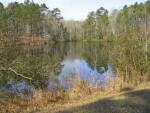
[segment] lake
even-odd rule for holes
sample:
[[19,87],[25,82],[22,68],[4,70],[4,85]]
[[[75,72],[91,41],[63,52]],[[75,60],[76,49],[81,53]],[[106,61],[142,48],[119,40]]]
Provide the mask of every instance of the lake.
[[[59,85],[66,85],[66,87],[68,87],[68,83],[67,79],[69,75],[76,74],[74,73],[83,75],[83,78],[88,80],[88,75],[92,73],[94,75],[103,80],[105,79],[105,77],[108,73],[112,73],[112,71],[108,58],[109,49],[107,48],[108,44],[100,42],[66,42],[64,43],[58,43],[54,44],[44,45],[28,46],[30,45],[19,46],[8,48],[3,49],[5,50],[0,51],[0,68],[1,66],[0,75],[0,90],[5,92],[6,93],[25,92],[29,93],[31,90],[40,89],[38,88],[44,89],[46,88],[51,89]],[[100,86],[101,85],[105,82],[101,82]],[[11,70],[13,69],[14,71]],[[32,78],[30,79],[27,78]]]

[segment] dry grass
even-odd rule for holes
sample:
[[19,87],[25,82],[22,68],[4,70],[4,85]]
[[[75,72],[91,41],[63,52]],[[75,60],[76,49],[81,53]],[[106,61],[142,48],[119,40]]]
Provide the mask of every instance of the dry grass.
[[46,90],[42,91],[44,90],[39,90],[34,93],[33,95],[34,99],[33,98],[33,103],[38,104],[50,103],[63,102],[67,100],[68,100],[68,91],[64,88],[66,87],[61,86],[60,87],[56,87],[52,90]]
[[27,99],[23,98],[25,99],[18,97],[20,96],[8,97],[3,100],[0,96],[0,113],[24,113],[33,111],[37,111],[41,108],[49,104],[52,105],[54,105],[56,103],[63,103],[67,101],[69,96],[68,97],[68,92],[64,87],[60,86],[61,87],[57,87],[52,90],[53,91],[47,90],[40,90],[36,91],[33,95],[33,99]]
[[[129,81],[123,82],[123,78],[117,77],[112,78],[111,74],[107,74],[107,76],[105,76],[105,85],[101,87],[99,85],[101,81],[102,83],[102,79],[100,79],[95,75],[93,75],[90,71],[89,75],[88,80],[85,80],[84,77],[85,75],[79,72],[77,73],[79,74],[75,74],[69,79],[70,81],[70,87],[68,91],[64,86],[55,87],[53,90],[40,90],[36,91],[33,95],[33,99],[28,100],[26,99],[22,99],[19,97],[9,97],[4,99],[0,97],[0,112],[4,113],[7,112],[15,113],[19,112],[23,113],[24,112],[33,112],[31,111],[38,112],[42,112],[44,111],[49,112],[49,110],[52,112],[64,111],[69,112],[75,112],[73,111],[82,112],[90,112],[88,113],[94,112],[94,108],[96,109],[95,107],[91,109],[88,108],[94,105],[90,104],[92,103],[96,104],[95,106],[100,103],[102,104],[102,108],[96,108],[106,110],[102,113],[107,113],[107,108],[112,107],[112,109],[115,113],[115,110],[122,110],[124,109],[124,113],[134,111],[131,107],[130,109],[132,110],[125,110],[129,108],[128,103],[129,103],[134,106],[136,106],[140,108],[139,110],[145,109],[141,106],[148,106],[146,105],[150,103],[149,102],[141,100],[137,97],[130,97],[129,95],[125,95],[125,93],[130,92],[136,91],[137,86],[139,91],[139,87],[144,90],[145,88],[143,87],[148,87],[150,91],[149,77],[137,77],[137,79],[136,80],[132,79]],[[133,99],[136,99],[139,104],[133,105],[137,102]],[[116,104],[111,106],[109,102]],[[143,103],[142,105],[138,102],[142,101]],[[106,107],[103,104],[103,102],[107,104]],[[149,98],[150,95],[145,95]],[[82,105],[83,107],[85,109],[82,109]],[[119,113],[123,113],[123,112],[117,112]],[[128,99],[127,103],[126,99]],[[129,101],[132,100],[131,102]],[[89,111],[92,110],[91,112]]]
[[144,85],[146,84],[139,86],[137,87],[139,88],[133,88],[132,90],[128,91],[114,92],[116,91],[96,92],[95,92],[90,95],[85,95],[84,97],[77,100],[70,101],[66,103],[62,104],[59,103],[55,104],[55,106],[48,105],[37,112],[44,113],[67,113],[149,113],[150,107],[150,84]]

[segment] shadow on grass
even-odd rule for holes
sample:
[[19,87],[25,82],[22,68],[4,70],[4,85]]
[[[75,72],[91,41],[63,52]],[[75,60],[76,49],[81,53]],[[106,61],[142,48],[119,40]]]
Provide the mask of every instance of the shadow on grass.
[[[148,90],[131,91],[120,95],[114,99],[114,97],[110,98],[101,99],[92,103],[88,104],[83,106],[77,107],[60,112],[58,113],[150,113],[150,89],[146,89]],[[119,98],[121,96],[124,98]]]

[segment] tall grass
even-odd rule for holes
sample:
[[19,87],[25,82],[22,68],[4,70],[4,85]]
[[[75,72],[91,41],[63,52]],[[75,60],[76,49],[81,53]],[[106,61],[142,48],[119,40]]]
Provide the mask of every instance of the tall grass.
[[[136,77],[136,81],[134,77],[127,81],[124,81],[124,78],[120,76],[111,76],[113,75],[112,73],[108,73],[105,75],[104,76],[105,79],[103,80],[97,76],[92,73],[91,74],[91,70],[88,75],[88,79],[85,79],[85,76],[87,76],[79,71],[77,72],[79,73],[70,75],[69,79],[70,85],[69,89],[66,89],[65,86],[58,86],[54,88],[52,89],[54,90],[42,90],[40,89],[34,92],[33,94],[33,98],[29,100],[19,98],[18,96],[11,98],[13,97],[8,98],[4,101],[2,102],[0,99],[0,112],[23,112],[34,111],[38,110],[44,106],[50,105],[51,104],[52,106],[57,103],[62,103],[74,100],[79,99],[88,95],[92,95],[93,93],[98,92],[100,95],[104,93],[102,92],[117,91],[121,91],[130,90],[134,87],[141,84],[148,84],[150,81],[150,76],[142,76]],[[104,85],[100,85],[101,83],[105,83]]]

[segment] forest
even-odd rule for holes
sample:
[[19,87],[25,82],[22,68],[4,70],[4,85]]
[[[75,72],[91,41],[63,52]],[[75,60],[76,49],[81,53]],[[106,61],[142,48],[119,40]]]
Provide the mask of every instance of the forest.
[[[103,7],[101,7],[94,11],[89,12],[85,20],[68,20],[64,19],[59,8],[50,9],[45,3],[39,4],[31,0],[26,0],[22,3],[16,2],[12,2],[5,6],[0,1],[0,112],[36,112],[41,110],[46,105],[52,104],[52,108],[56,104],[56,108],[61,107],[55,103],[60,104],[65,103],[65,105],[71,102],[73,106],[66,112],[78,110],[78,109],[74,108],[76,101],[80,104],[80,100],[84,97],[87,99],[89,95],[94,97],[94,95],[103,99],[97,102],[102,102],[101,107],[105,107],[105,103],[107,103],[107,107],[112,108],[109,102],[117,104],[113,110],[117,109],[118,111],[123,108],[126,112],[131,113],[135,112],[148,113],[150,110],[149,106],[150,104],[150,86],[150,38],[150,2],[149,0],[144,3],[139,3],[137,2],[129,6],[124,5],[122,9],[116,9],[109,11]],[[137,92],[137,96],[129,97],[126,95],[122,98],[127,98],[127,100],[120,99],[121,95],[119,94],[131,93],[127,91],[136,91],[136,88],[141,86],[145,85],[141,88],[148,87],[148,89],[143,89],[142,93]],[[111,97],[101,98],[106,94],[111,92],[118,95],[119,99],[113,100]],[[82,107],[80,105],[79,109],[86,110],[86,109],[90,110],[93,102]],[[143,94],[146,94],[141,98],[137,98],[137,97]],[[65,107],[59,109],[64,109],[64,113],[66,109]],[[143,98],[147,97],[146,102]],[[128,107],[132,108],[127,111]],[[9,110],[5,109],[9,106]],[[25,111],[27,107],[29,111]],[[136,97],[137,102],[134,101]],[[109,112],[113,112],[111,109]],[[104,109],[107,111],[108,108]]]
[[13,2],[8,4],[7,8],[1,3],[0,4],[0,35],[1,39],[4,44],[10,42],[7,40],[12,40],[12,42],[21,38],[28,42],[29,40],[33,40],[34,37],[38,37],[40,41],[52,41],[56,42],[63,41],[73,41],[89,39],[102,39],[111,37],[126,37],[135,38],[143,40],[146,39],[149,35],[149,31],[150,27],[149,23],[150,19],[150,2],[148,1],[145,3],[137,3],[137,1],[134,5],[128,6],[126,5],[120,10],[115,9],[109,13],[107,9],[101,7],[95,11],[89,12],[89,13],[86,20],[82,21],[64,20],[62,16],[61,17],[61,12],[59,8],[55,8],[51,10],[45,5],[47,4],[39,4],[29,0],[25,0],[24,3]]

